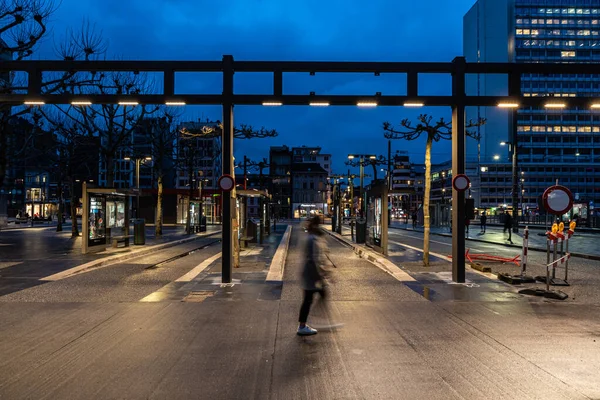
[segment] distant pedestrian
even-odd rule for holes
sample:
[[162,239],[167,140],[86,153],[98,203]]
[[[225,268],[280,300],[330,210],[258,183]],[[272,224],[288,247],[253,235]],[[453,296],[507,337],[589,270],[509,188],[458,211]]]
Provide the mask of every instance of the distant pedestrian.
[[308,235],[306,249],[306,256],[303,267],[301,279],[304,292],[304,296],[299,315],[299,326],[297,331],[297,335],[302,336],[316,335],[318,331],[307,324],[308,317],[315,293],[320,294],[320,301],[325,305],[328,297],[327,290],[327,284],[325,278],[326,273],[322,266],[322,262],[324,247],[320,244],[323,233],[319,227],[320,219],[317,215],[308,220],[306,227]]
[[504,231],[505,235],[508,230],[508,240],[512,245],[512,219],[511,214],[507,211],[505,212],[504,225]]
[[413,229],[416,229],[417,227],[417,222],[418,216],[416,212],[415,211],[412,215],[412,223]]
[[483,211],[480,217],[481,231],[482,233],[486,233],[487,217],[486,213],[487,212]]
[[468,216],[466,217],[465,218],[465,223],[466,237],[468,237],[469,233],[470,220]]

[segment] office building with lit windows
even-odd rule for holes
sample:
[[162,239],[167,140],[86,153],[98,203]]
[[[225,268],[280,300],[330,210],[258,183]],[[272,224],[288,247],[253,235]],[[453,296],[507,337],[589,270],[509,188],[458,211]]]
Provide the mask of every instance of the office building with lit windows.
[[[472,107],[467,110],[467,119],[486,118],[487,124],[479,128],[480,140],[467,139],[467,163],[476,163],[482,186],[474,190],[477,206],[490,209],[510,207],[512,191],[512,170],[509,146],[501,146],[501,142],[510,140],[513,127],[517,129],[517,145],[520,207],[519,214],[530,216],[537,213],[537,200],[546,188],[558,182],[571,189],[574,194],[576,206],[574,213],[585,219],[593,210],[594,202],[600,201],[600,110],[569,107],[569,97],[600,97],[600,75],[558,75],[524,74],[521,81],[522,96],[545,96],[566,104],[564,109],[518,108],[516,124],[512,119],[513,111],[489,107]],[[464,54],[468,62],[562,63],[567,62],[600,63],[600,0],[478,0],[464,17]],[[474,76],[467,77],[467,93],[474,95],[508,95],[508,78],[501,76]]]

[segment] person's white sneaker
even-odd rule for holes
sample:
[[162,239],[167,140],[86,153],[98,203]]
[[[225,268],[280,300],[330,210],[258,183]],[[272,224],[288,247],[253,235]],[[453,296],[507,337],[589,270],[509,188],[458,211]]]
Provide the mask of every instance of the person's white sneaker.
[[314,329],[307,325],[303,326],[305,327],[299,327],[297,333],[297,335],[302,336],[308,336],[317,334],[319,332],[315,329]]

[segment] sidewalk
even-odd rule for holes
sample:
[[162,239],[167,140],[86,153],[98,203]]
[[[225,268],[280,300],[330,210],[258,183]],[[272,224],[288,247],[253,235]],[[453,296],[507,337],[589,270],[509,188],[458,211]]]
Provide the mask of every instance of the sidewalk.
[[[480,224],[470,225],[469,234],[466,240],[493,244],[522,249],[522,237],[524,229],[519,228],[519,233],[512,233],[512,244],[507,241],[508,233],[505,234],[502,227],[494,226],[487,226],[486,233],[484,234],[480,232]],[[569,242],[569,250],[574,257],[586,258],[596,260],[600,260],[600,247],[596,245],[597,241],[600,237],[599,235],[588,233],[582,233],[576,228],[575,234]],[[529,249],[533,250],[546,251],[546,236],[541,234],[543,230],[529,230]],[[423,236],[423,226],[418,226],[416,230],[410,225],[403,224],[397,221],[393,221],[389,228],[400,229],[418,234],[419,236]],[[432,235],[448,237],[452,237],[448,227],[432,227],[430,231]]]
[[[378,399],[588,399],[600,397],[599,355],[600,309],[595,305],[543,302],[509,298],[499,301],[439,301],[432,286],[427,297],[357,257],[344,246],[328,238],[332,260],[337,267],[329,298],[331,315],[319,315],[317,306],[310,314],[309,323],[317,320],[344,322],[346,326],[332,332],[322,328],[315,337],[301,338],[296,335],[298,314],[303,294],[300,277],[305,258],[304,231],[293,228],[283,287],[252,281],[259,273],[246,269],[234,270],[235,283],[224,286],[217,281],[219,262],[190,282],[192,292],[182,300],[145,302],[101,297],[97,286],[82,287],[84,276],[109,274],[111,267],[73,278],[83,296],[74,301],[57,300],[50,303],[18,301],[0,302],[0,342],[3,357],[0,366],[0,398],[113,399]],[[161,281],[182,275],[187,268],[179,264],[147,271],[147,275],[162,274]],[[149,285],[134,273],[145,265],[133,266],[125,284]],[[464,285],[448,285],[466,293],[477,288]],[[263,277],[266,260],[256,257],[256,263],[261,263]],[[63,288],[70,293],[75,285]],[[42,286],[60,286],[53,282]]]

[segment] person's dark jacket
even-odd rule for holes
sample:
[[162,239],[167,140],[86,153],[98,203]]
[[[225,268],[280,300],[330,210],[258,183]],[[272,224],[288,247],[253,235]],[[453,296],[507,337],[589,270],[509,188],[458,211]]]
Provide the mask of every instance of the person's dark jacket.
[[323,279],[319,266],[319,247],[317,242],[319,239],[316,233],[309,232],[306,245],[306,257],[302,273],[302,285],[304,290],[319,290]]
[[487,222],[487,215],[482,215],[480,218],[481,224],[485,225]]
[[512,226],[512,218],[510,214],[506,213],[504,217],[504,228],[511,228]]

